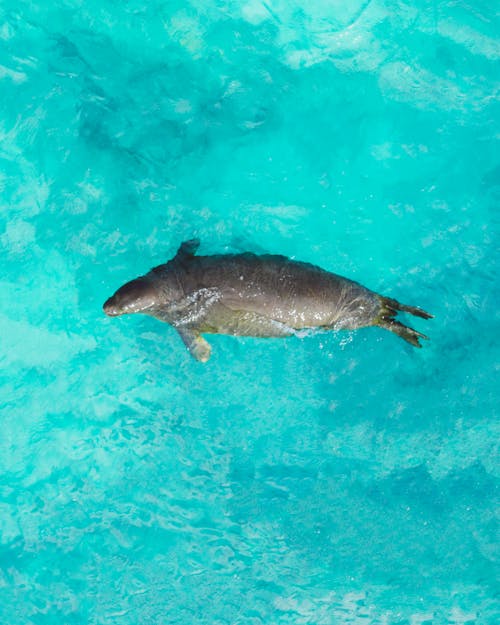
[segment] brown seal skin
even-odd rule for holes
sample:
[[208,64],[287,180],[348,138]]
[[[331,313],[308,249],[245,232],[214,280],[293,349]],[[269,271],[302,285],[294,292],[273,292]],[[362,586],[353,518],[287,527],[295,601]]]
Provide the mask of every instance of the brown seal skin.
[[172,260],[123,285],[102,307],[108,316],[136,313],[148,314],[174,326],[193,357],[205,363],[210,356],[211,348],[201,333],[214,333],[261,337],[286,337],[305,330],[318,328],[323,330],[354,329],[367,326],[377,326],[390,330],[416,347],[421,347],[419,339],[428,337],[394,319],[397,312],[402,311],[427,319],[433,316],[419,308],[401,304],[395,300],[379,295],[355,282],[306,263],[294,261],[279,255],[257,255],[250,253],[204,256],[195,256],[200,241],[192,240],[183,243]]

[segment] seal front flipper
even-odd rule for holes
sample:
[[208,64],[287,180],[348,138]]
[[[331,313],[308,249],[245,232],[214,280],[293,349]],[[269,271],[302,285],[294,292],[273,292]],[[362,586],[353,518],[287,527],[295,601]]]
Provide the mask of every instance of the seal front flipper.
[[194,256],[199,247],[200,243],[200,239],[192,239],[182,243],[179,248],[174,258],[174,259],[181,260]]
[[175,327],[191,355],[197,360],[201,362],[207,362],[211,354],[211,346],[197,331],[191,328],[181,327]]

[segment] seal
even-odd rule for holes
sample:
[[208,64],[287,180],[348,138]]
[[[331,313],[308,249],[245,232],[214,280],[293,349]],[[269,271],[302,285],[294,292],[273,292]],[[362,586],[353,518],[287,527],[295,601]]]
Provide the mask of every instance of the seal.
[[210,358],[211,346],[200,334],[213,333],[261,337],[287,337],[310,329],[333,330],[347,329],[352,330],[368,326],[378,326],[394,333],[415,347],[421,347],[419,339],[428,339],[425,335],[403,324],[394,317],[401,311],[426,319],[433,317],[420,308],[401,304],[397,300],[380,295],[353,281],[304,262],[298,262],[279,255],[258,255],[251,253],[196,256],[199,240],[183,242],[174,258],[120,287],[104,304],[103,310],[109,317],[137,313],[147,314],[170,324],[176,329],[191,355],[204,363]]

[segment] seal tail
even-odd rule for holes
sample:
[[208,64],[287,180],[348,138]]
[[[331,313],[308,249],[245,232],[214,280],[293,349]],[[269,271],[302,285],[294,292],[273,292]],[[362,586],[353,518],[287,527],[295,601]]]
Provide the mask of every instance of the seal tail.
[[427,336],[396,320],[395,317],[399,311],[408,313],[426,319],[434,317],[425,311],[417,307],[409,306],[400,303],[395,299],[379,296],[381,304],[381,310],[374,324],[396,334],[411,344],[416,347],[422,347],[418,339],[424,339],[428,340]]

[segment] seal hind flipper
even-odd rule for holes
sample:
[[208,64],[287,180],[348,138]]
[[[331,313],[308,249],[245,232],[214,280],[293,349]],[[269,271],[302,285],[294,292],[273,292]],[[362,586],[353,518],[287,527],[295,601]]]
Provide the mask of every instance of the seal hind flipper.
[[421,348],[422,346],[419,341],[419,338],[428,340],[427,336],[419,332],[408,326],[407,326],[392,318],[380,318],[376,324],[378,326],[394,333],[408,342],[415,347]]
[[422,309],[417,307],[405,305],[401,303],[394,299],[382,296],[379,295],[383,309],[393,315],[397,314],[397,310],[398,311],[406,312],[411,314],[422,318],[427,319],[433,318],[433,316]]
[[422,347],[419,341],[420,338],[428,340],[427,336],[417,331],[410,327],[403,324],[395,319],[398,311],[407,312],[413,315],[426,319],[432,318],[433,316],[420,308],[406,305],[400,303],[395,299],[379,296],[381,307],[380,314],[373,324],[388,330],[396,334],[411,344],[416,347]]
[[200,333],[193,329],[176,327],[177,330],[181,338],[191,355],[200,362],[207,362],[211,354],[211,346],[200,334]]

